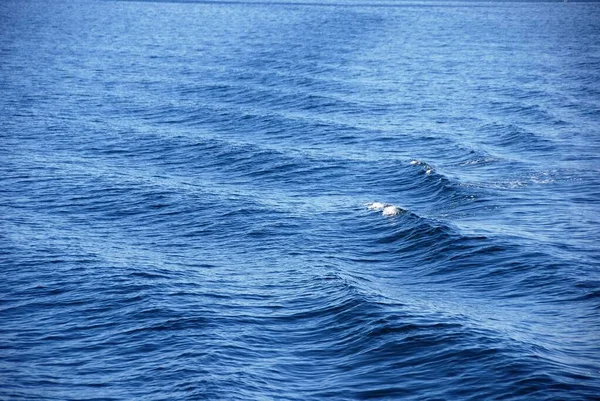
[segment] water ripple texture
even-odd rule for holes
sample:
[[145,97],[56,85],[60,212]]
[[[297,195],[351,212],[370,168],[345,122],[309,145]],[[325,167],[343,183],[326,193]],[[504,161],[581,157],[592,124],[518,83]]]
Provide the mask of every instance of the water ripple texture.
[[5,0],[0,9],[0,400],[597,400],[600,391],[600,3],[427,2],[371,1],[107,1]]

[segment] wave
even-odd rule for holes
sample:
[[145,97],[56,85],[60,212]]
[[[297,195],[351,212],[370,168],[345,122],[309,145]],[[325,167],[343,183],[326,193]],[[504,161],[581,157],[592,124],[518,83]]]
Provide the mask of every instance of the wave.
[[326,7],[300,2],[202,2],[193,4],[105,1],[80,3],[81,8],[48,1],[41,14],[36,3],[8,1],[0,3],[4,32],[1,120],[5,123],[0,148],[0,261],[5,273],[1,282],[0,399],[283,399],[493,399],[596,399],[599,390],[597,333],[599,328],[597,114],[596,44],[593,6],[426,4],[368,5],[357,2],[327,2]]

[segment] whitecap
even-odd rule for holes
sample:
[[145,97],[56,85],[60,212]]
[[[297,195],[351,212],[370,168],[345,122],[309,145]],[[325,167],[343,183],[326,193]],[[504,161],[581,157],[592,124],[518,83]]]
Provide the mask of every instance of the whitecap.
[[370,210],[381,211],[383,216],[395,216],[400,214],[405,211],[397,206],[386,203],[378,202],[367,203],[367,208]]
[[430,175],[435,170],[430,165],[424,162],[414,159],[409,164],[413,166],[422,166],[423,171],[424,169],[425,174]]
[[384,203],[378,202],[375,202],[367,204],[368,209],[370,210],[374,210],[379,211],[385,209],[386,206],[390,206],[389,205]]
[[401,214],[403,210],[402,209],[398,207],[393,205],[388,205],[390,206],[387,206],[383,209],[382,214],[384,216],[395,216]]

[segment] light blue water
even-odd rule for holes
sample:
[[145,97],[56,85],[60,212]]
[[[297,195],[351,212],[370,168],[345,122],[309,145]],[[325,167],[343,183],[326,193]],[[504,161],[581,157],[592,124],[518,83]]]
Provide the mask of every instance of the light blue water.
[[[358,399],[423,400],[592,400],[600,394],[600,3],[571,3],[235,2],[1,1],[0,5],[0,400],[354,400]],[[373,201],[396,205],[402,212],[390,217],[368,207]]]

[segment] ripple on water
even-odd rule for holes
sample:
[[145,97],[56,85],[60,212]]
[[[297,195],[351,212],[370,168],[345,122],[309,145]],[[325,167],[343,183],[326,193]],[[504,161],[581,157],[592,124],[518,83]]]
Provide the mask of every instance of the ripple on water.
[[598,81],[593,58],[600,43],[596,4],[366,4],[350,2],[90,2],[73,7],[63,2],[0,2],[2,68],[0,111],[0,263],[6,273],[0,282],[1,304],[0,398],[29,400],[100,399],[337,399],[477,399],[593,400],[599,392],[598,341],[598,156]]

